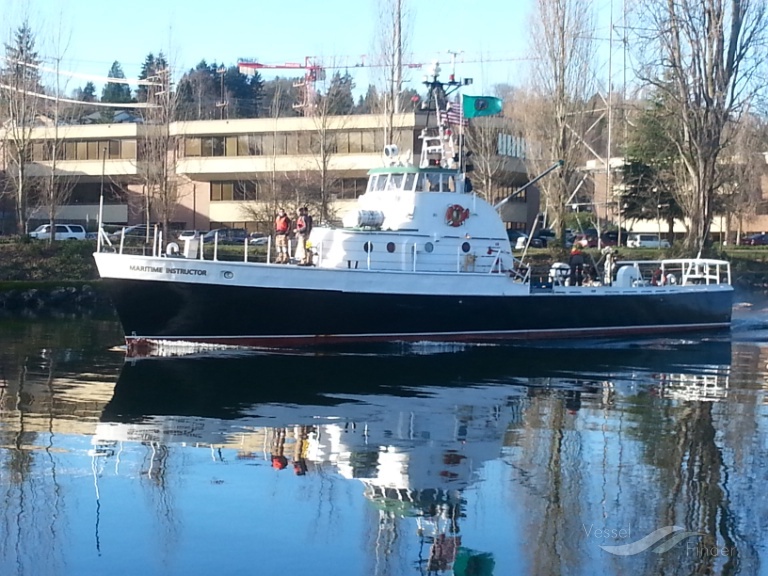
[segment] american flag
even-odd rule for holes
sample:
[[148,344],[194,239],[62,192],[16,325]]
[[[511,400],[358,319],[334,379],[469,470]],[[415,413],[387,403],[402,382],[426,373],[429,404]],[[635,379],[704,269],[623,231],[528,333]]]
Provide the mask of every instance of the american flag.
[[461,103],[458,102],[448,103],[448,107],[446,113],[446,119],[449,124],[458,126],[459,125],[468,126],[468,119],[464,118],[462,112]]

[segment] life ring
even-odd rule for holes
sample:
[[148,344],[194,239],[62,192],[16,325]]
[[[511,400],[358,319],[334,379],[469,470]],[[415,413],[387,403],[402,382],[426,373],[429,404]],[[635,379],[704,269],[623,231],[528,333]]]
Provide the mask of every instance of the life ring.
[[166,250],[166,255],[170,256],[179,254],[180,248],[178,244],[174,242],[172,242],[167,245]]
[[462,205],[455,204],[448,207],[445,216],[447,224],[453,227],[461,226],[469,217],[470,213],[469,209],[465,209]]

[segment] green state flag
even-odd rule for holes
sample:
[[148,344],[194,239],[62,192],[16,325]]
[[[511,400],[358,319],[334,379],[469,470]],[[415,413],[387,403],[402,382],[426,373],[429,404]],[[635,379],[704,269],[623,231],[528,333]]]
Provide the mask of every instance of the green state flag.
[[503,101],[499,98],[483,96],[469,96],[463,95],[462,109],[464,117],[470,119],[476,117],[493,115],[502,112]]

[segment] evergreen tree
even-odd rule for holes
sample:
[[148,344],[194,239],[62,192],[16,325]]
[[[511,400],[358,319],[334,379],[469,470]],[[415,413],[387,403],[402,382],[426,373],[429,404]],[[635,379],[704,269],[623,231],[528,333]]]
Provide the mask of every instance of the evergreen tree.
[[295,117],[301,115],[293,106],[299,101],[299,95],[298,88],[294,85],[300,80],[297,78],[284,78],[278,77],[263,83],[263,90],[262,105],[260,113],[260,117]]
[[325,96],[328,100],[328,113],[332,115],[346,115],[351,114],[355,106],[354,99],[352,92],[354,85],[353,79],[349,73],[342,74],[337,71],[333,76],[327,92]]
[[188,120],[197,120],[217,118],[220,113],[216,105],[220,99],[220,85],[218,81],[217,71],[218,67],[215,63],[210,65],[203,59],[198,65],[183,75],[179,82],[181,114]]
[[35,38],[28,23],[24,22],[16,31],[13,43],[5,44],[6,62],[6,67],[3,71],[4,78],[14,86],[24,87],[25,90],[36,92],[42,91],[39,72],[37,66],[40,62],[38,53],[35,49]]
[[249,77],[249,85],[251,96],[250,113],[247,117],[260,117],[264,99],[264,83],[262,77],[257,71],[254,75]]
[[[131,102],[131,92],[130,87],[126,84],[121,83],[107,82],[102,92],[102,102],[113,103],[127,103]],[[115,60],[110,69],[108,75],[109,78],[125,79],[125,75],[119,62]]]
[[29,25],[26,21],[17,29],[12,44],[5,44],[5,67],[2,71],[2,82],[9,88],[0,92],[0,99],[4,113],[5,175],[15,202],[17,231],[21,234],[28,232],[29,210],[36,193],[34,182],[29,176],[26,169],[33,147],[32,131],[38,111],[39,100],[30,93],[42,92],[38,68],[34,66],[40,62],[35,47],[35,37]]
[[[139,77],[140,80],[155,79],[161,70],[164,70],[168,67],[167,60],[161,51],[156,58],[153,53],[149,53],[145,59],[140,72]],[[139,85],[136,92],[136,97],[138,102],[147,102],[148,86],[144,85]]]
[[230,66],[223,71],[224,103],[226,103],[226,115],[231,118],[241,118],[251,116],[248,111],[253,109],[253,103],[251,97],[251,91],[248,77],[240,73],[237,66]]
[[195,115],[195,103],[191,84],[188,78],[182,77],[178,84],[177,95],[176,120],[181,120],[181,121],[197,119]]
[[677,179],[674,172],[677,157],[674,143],[668,137],[669,130],[677,122],[665,113],[663,103],[658,100],[651,102],[634,121],[634,125],[627,144],[626,154],[628,162],[623,166],[623,180],[626,187],[622,197],[622,218],[627,219],[654,220],[660,218],[667,221],[671,233],[675,218],[683,218],[683,211],[676,198],[675,188]]
[[86,102],[96,102],[96,91],[94,83],[89,81],[86,84],[84,88],[80,90],[79,97],[76,99]]
[[373,84],[369,84],[366,94],[360,96],[355,111],[358,114],[372,114],[380,111],[380,98],[377,89]]

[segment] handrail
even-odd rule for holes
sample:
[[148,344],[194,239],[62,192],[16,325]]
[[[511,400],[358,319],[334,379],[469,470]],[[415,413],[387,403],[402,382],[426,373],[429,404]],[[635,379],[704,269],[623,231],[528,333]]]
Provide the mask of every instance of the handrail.
[[730,263],[724,260],[701,258],[680,258],[676,259],[648,260],[624,260],[615,262],[613,269],[617,270],[625,266],[630,266],[641,272],[641,267],[646,270],[656,267],[661,278],[660,282],[665,285],[667,276],[676,274],[680,274],[679,285],[701,284],[706,285],[717,285],[724,284],[731,285],[732,279]]

